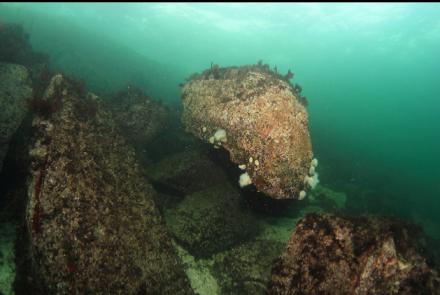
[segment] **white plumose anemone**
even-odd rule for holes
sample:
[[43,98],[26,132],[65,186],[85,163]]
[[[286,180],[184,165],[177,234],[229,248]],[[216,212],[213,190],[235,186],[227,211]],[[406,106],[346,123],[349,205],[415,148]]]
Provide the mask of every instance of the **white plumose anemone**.
[[242,188],[248,185],[252,184],[252,181],[248,173],[246,172],[242,174],[241,173],[239,180],[239,184],[241,188]]

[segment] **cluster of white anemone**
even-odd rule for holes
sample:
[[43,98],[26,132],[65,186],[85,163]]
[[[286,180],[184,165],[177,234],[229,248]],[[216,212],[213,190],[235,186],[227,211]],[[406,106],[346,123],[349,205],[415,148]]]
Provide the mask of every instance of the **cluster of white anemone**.
[[[319,183],[318,174],[316,171],[316,167],[318,166],[318,160],[315,158],[311,161],[308,175],[305,176],[304,181],[307,187],[313,190],[317,185]],[[303,200],[306,196],[307,194],[305,190],[301,190],[298,198],[299,200]]]
[[[304,182],[308,188],[313,190],[317,185],[319,183],[318,174],[316,171],[316,167],[318,166],[318,161],[315,157],[311,161],[308,173],[304,178]],[[213,136],[209,137],[209,142],[214,145],[215,148],[219,148],[222,143],[227,143],[227,132],[223,129],[217,129]],[[248,173],[245,172],[239,176],[239,184],[242,188],[248,185],[252,184],[252,180]],[[307,196],[307,192],[305,190],[301,190],[298,197],[298,200],[303,200]],[[249,164],[253,164],[258,167],[259,165],[258,159],[254,161],[251,156],[249,159]],[[246,170],[247,164],[242,164],[238,166],[242,170]],[[206,127],[203,127],[202,131],[205,132],[207,131]]]

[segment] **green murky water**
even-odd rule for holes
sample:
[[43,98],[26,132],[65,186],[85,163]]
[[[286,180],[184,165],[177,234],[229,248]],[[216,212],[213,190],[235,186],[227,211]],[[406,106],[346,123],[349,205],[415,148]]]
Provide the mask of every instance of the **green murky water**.
[[[314,152],[320,162],[320,183],[346,195],[345,211],[354,214],[369,213],[399,216],[422,225],[431,237],[440,239],[440,84],[439,80],[440,60],[440,5],[436,3],[414,4],[409,3],[395,4],[323,4],[151,4],[143,3],[121,4],[17,4],[1,3],[0,8],[0,22],[20,23],[28,33],[33,49],[48,54],[54,68],[83,79],[91,91],[104,95],[118,90],[128,83],[132,83],[173,109],[181,109],[179,83],[195,72],[201,72],[213,63],[223,66],[254,64],[260,59],[284,73],[290,68],[295,74],[293,81],[300,84],[309,101],[310,129]],[[275,222],[272,216],[264,220],[266,237],[274,236],[284,242],[290,234],[282,229],[293,227],[292,222],[283,217]],[[195,276],[203,276],[203,261],[195,262],[188,258]],[[219,288],[214,282],[211,287],[201,286],[208,294]]]

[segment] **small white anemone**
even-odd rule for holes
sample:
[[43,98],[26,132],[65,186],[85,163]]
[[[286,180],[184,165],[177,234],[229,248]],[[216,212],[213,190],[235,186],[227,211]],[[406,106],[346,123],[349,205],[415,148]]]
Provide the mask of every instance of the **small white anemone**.
[[305,180],[307,184],[308,184],[311,189],[314,189],[317,185],[319,183],[318,174],[319,173],[315,173],[312,177],[306,176]]
[[238,166],[241,170],[245,170],[246,168],[246,164],[240,164],[242,165],[238,165]]
[[302,200],[306,197],[307,193],[303,190],[301,190],[299,194],[299,196],[298,200]]
[[252,184],[252,181],[248,173],[246,172],[242,174],[241,173],[239,180],[239,184],[241,188],[242,188],[248,185]]
[[215,132],[214,137],[215,141],[220,142],[227,142],[227,135],[225,130],[223,129],[219,129]]
[[315,167],[313,166],[311,166],[309,170],[309,173],[312,177],[315,173]]
[[318,165],[318,161],[315,157],[311,162],[311,166],[315,167],[315,169]]

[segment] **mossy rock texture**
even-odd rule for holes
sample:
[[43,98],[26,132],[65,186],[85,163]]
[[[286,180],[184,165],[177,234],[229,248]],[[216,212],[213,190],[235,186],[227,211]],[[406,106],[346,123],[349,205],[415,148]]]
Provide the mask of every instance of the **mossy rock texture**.
[[32,97],[32,83],[30,79],[28,71],[24,66],[14,64],[0,63],[0,171],[2,168],[4,158],[8,150],[11,138],[17,130],[22,122],[27,112],[27,108],[26,101]]
[[255,219],[252,214],[245,206],[242,202],[240,194],[233,188],[229,184],[225,184],[187,195],[183,201],[174,208],[167,211],[166,214],[167,223],[178,242],[191,252],[190,253],[197,257],[208,257],[215,253],[228,249],[234,245],[247,239],[253,236],[258,232],[259,228]]
[[106,110],[98,97],[85,91],[76,82],[57,74],[52,80],[44,95],[44,112],[38,113],[33,122],[34,138],[30,153],[32,160],[31,174],[28,185],[27,224],[33,268],[42,294],[193,294],[188,281],[176,255],[164,222],[153,201],[154,190],[142,175],[133,149],[119,133],[110,111]]
[[13,288],[13,284],[15,277],[15,273],[16,269],[15,264],[15,259],[14,244],[16,236],[15,225],[10,223],[0,223],[0,294],[10,295],[14,295]]
[[158,133],[166,129],[168,121],[168,113],[164,105],[148,96],[142,91],[142,90],[128,84],[126,87],[115,94],[108,99],[108,104],[112,112],[115,121],[121,129],[123,136],[135,147],[140,149],[145,148],[146,145],[153,140]]
[[271,240],[254,240],[238,245],[230,250],[216,255],[214,261],[213,272],[221,288],[221,295],[253,295],[264,294],[268,282],[270,278],[271,268],[274,261],[281,253],[284,248],[284,244],[280,242]]

